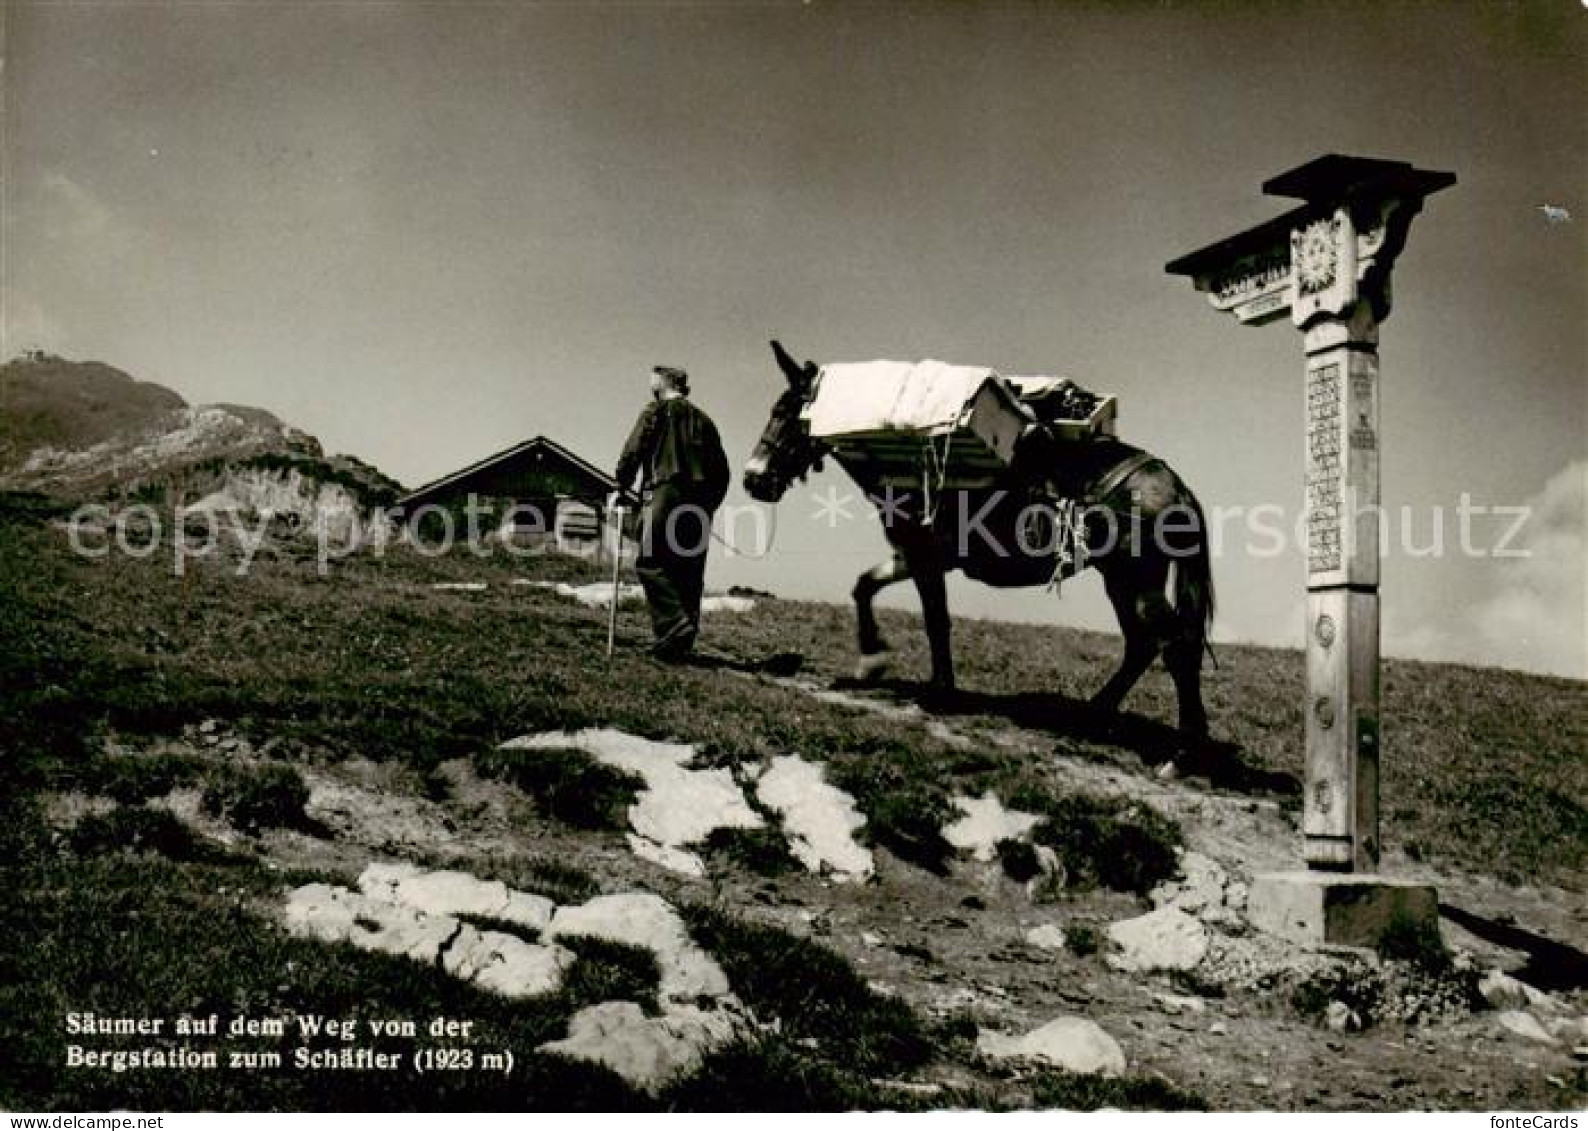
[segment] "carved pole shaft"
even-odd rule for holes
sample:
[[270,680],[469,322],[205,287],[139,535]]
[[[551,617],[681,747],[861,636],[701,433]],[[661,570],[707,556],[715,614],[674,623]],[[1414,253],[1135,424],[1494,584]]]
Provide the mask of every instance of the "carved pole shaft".
[[1303,819],[1304,857],[1310,868],[1374,872],[1381,856],[1378,822],[1379,702],[1379,509],[1380,505],[1377,326],[1369,301],[1357,300],[1343,317],[1316,322],[1305,332],[1307,409],[1306,494],[1308,538],[1306,780]]

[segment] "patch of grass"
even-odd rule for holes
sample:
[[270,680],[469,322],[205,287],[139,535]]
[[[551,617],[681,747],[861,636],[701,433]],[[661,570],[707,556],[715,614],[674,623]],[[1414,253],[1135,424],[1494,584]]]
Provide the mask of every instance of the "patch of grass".
[[680,908],[695,940],[718,960],[737,994],[761,1019],[779,1021],[785,1036],[815,1039],[823,1045],[828,1059],[868,1074],[891,1073],[912,1069],[931,1058],[931,1044],[919,1020],[904,1002],[877,994],[841,956],[816,943],[771,926],[749,923],[713,908],[697,905]]
[[102,814],[85,815],[70,832],[68,842],[78,856],[91,857],[125,852],[153,852],[175,862],[206,863],[225,863],[235,858],[231,853],[198,837],[178,818],[165,810],[140,807],[124,807]]
[[755,829],[719,827],[712,831],[699,847],[709,857],[733,861],[756,875],[774,877],[800,870],[802,866],[792,854],[784,835],[777,827],[764,827]]
[[1158,1076],[1127,1076],[1110,1078],[1046,1070],[1030,1079],[1033,1104],[1036,1108],[1093,1111],[1106,1107],[1141,1111],[1208,1111],[1208,1102],[1202,1097]]
[[522,856],[471,856],[465,861],[438,856],[423,860],[425,866],[439,868],[459,868],[469,871],[480,878],[499,881],[514,889],[543,896],[559,905],[583,903],[602,893],[602,885],[593,874],[568,862],[548,857]]
[[77,781],[78,787],[93,794],[109,797],[124,804],[136,804],[166,795],[176,789],[195,784],[203,779],[209,766],[205,759],[195,754],[168,751],[155,753],[104,754],[86,766]]
[[1400,912],[1392,918],[1378,940],[1377,950],[1382,958],[1404,962],[1417,969],[1432,974],[1440,974],[1450,969],[1452,957],[1441,936],[1437,920],[1429,920]]
[[508,935],[529,943],[537,943],[540,938],[540,932],[521,923],[489,915],[463,912],[453,914],[454,918],[482,932],[493,932]]
[[582,1006],[609,1001],[630,1001],[640,1005],[647,1014],[659,1015],[658,987],[660,975],[655,953],[649,949],[600,938],[584,936],[559,937],[558,942],[577,955],[577,960],[564,977],[562,993]]
[[1017,883],[1026,883],[1038,877],[1042,871],[1036,848],[1028,842],[1013,838],[1005,838],[996,843],[995,848],[999,862],[1005,875]]
[[861,834],[873,844],[888,848],[895,856],[941,876],[946,874],[955,850],[943,838],[941,829],[958,814],[943,786],[918,751],[902,743],[882,743],[852,759],[836,762],[829,771],[829,778],[836,787],[850,793],[867,820]]
[[628,823],[627,812],[645,786],[642,777],[600,762],[585,750],[564,748],[491,748],[475,752],[474,767],[481,776],[506,781],[533,797],[541,811],[550,817],[580,829],[625,829]]
[[76,504],[33,491],[0,490],[0,522],[41,526],[70,514]]
[[1070,885],[1082,888],[1097,886],[1143,895],[1178,873],[1177,848],[1183,843],[1178,825],[1155,810],[1135,802],[1078,795],[1055,798],[1033,790],[1021,790],[1010,802],[1014,808],[1044,814],[1044,818],[1031,832],[1033,842],[1053,848],[1065,868]]
[[727,1112],[838,1112],[890,1107],[881,1092],[864,1078],[838,1068],[776,1034],[737,1042],[708,1056],[696,1073],[670,1086],[660,1099],[668,1110]]
[[222,763],[208,774],[201,801],[206,812],[225,819],[241,830],[254,833],[266,828],[308,828],[310,822],[305,810],[311,793],[295,767],[273,763]]
[[[1563,850],[1580,868],[1587,857],[1582,847],[1588,840],[1588,809],[1547,779],[1528,779],[1518,774],[1489,774],[1467,779],[1452,779],[1445,774],[1437,788],[1442,808],[1451,812],[1457,827],[1471,830],[1481,843],[1492,844],[1502,859],[1512,859],[1513,880],[1536,874]],[[1527,836],[1503,835],[1511,843],[1501,849],[1496,830],[1528,829]],[[1588,759],[1576,758],[1579,767]]]
[[934,1038],[943,1043],[957,1043],[973,1046],[980,1032],[980,1026],[974,1017],[963,1014],[948,1014],[929,1023],[928,1028]]
[[1103,933],[1096,924],[1083,920],[1071,920],[1066,924],[1064,932],[1066,949],[1078,956],[1087,957],[1097,954],[1102,948],[1104,937]]

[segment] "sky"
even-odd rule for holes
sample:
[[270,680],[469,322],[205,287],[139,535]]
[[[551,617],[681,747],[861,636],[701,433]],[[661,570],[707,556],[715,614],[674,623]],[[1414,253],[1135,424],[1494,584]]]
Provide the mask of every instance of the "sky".
[[[1287,321],[1252,329],[1217,313],[1164,263],[1291,207],[1259,190],[1266,179],[1328,152],[1397,159],[1457,174],[1458,184],[1428,200],[1394,272],[1395,308],[1381,333],[1383,503],[1399,521],[1383,569],[1384,652],[1588,676],[1588,291],[1588,7],[1576,0],[1499,4],[624,3],[4,3],[2,354],[30,348],[104,361],[200,402],[253,403],[416,486],[539,433],[611,468],[657,362],[684,366],[736,464],[748,455],[779,387],[767,339],[819,361],[935,358],[1018,373],[1060,373],[1119,399],[1121,435],[1169,460],[1209,507],[1234,516],[1216,565],[1220,640],[1299,646],[1305,603],[1302,552],[1246,536],[1240,515],[1265,504],[1297,517],[1303,484],[1302,340]],[[886,551],[878,525],[858,500],[839,521],[821,518],[814,495],[851,487],[833,465],[778,506],[775,546],[763,559],[714,553],[709,581],[835,601]],[[1111,628],[1099,581],[1088,575],[1055,594],[952,584],[958,614]],[[1462,496],[1473,506],[1529,509],[1475,519],[1471,555],[1456,544]]]

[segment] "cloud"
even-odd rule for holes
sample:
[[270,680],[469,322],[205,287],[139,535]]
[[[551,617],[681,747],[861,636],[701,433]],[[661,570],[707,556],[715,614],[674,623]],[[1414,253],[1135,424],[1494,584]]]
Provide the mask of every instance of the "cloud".
[[86,246],[100,253],[119,253],[131,245],[133,229],[95,192],[60,171],[44,173],[40,181],[40,201],[44,232],[51,240],[75,246]]
[[1498,589],[1476,609],[1475,619],[1480,638],[1491,646],[1500,665],[1588,679],[1588,524],[1588,461],[1576,461],[1552,478],[1541,493],[1528,501],[1531,514],[1522,530],[1520,550],[1530,556],[1498,561]]
[[1397,654],[1588,679],[1588,461],[1578,460],[1564,468],[1524,505],[1527,517],[1513,543],[1493,560],[1488,584],[1466,618],[1448,624],[1403,626],[1390,619],[1386,623],[1387,649]]

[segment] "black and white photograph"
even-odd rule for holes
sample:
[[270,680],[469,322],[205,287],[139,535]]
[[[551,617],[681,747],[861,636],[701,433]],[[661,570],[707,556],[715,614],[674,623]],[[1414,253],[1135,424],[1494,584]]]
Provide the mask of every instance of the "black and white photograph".
[[158,1127],[161,1112],[1483,1113],[1488,1127],[1574,1128],[1588,1101],[1588,4],[1580,0],[0,0],[0,1107],[15,1126]]

